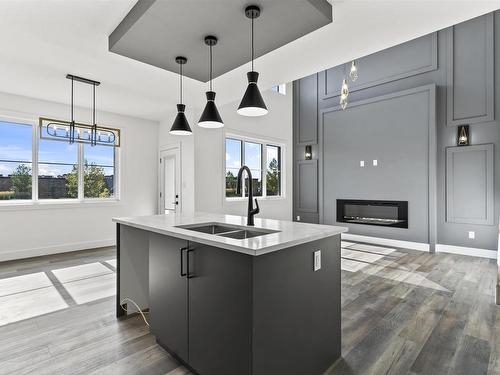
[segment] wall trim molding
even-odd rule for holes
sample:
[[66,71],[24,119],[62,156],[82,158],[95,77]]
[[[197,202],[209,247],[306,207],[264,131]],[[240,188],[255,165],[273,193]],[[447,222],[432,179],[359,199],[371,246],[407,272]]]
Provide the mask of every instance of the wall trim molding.
[[[314,159],[310,160],[298,160],[296,163],[296,176],[294,189],[297,195],[297,212],[318,213],[318,199],[317,186],[314,192],[312,192],[316,197],[314,206],[308,207],[303,206],[301,200],[301,194],[302,194],[300,185],[301,177],[301,169],[306,167],[311,169],[316,175],[316,181],[318,181],[318,159]],[[308,182],[308,185],[314,184],[314,180]],[[310,193],[305,195],[312,195]]]
[[0,252],[0,262],[7,261],[16,260],[34,257],[57,254],[62,253],[83,250],[105,247],[115,246],[117,240],[113,238],[113,239],[89,241],[74,243],[70,243],[59,245],[26,249],[17,250],[5,252]]
[[436,252],[450,253],[455,254],[470,256],[485,258],[493,259],[497,259],[497,250],[489,250],[477,248],[450,245],[440,244],[436,244]]
[[348,233],[341,233],[341,239],[346,240],[364,242],[381,245],[398,247],[403,248],[420,251],[429,252],[430,250],[430,245],[426,243],[422,243],[384,238],[359,235]]
[[[446,168],[445,176],[446,186],[446,223],[455,223],[479,225],[494,225],[494,205],[495,201],[494,196],[494,143],[487,144],[478,144],[465,147],[455,146],[446,148],[446,158],[445,162]],[[484,218],[460,216],[455,215],[455,174],[455,155],[459,153],[471,153],[483,152],[485,156],[485,162],[484,166],[473,166],[477,169],[484,171],[485,175],[484,190],[485,194],[484,209]],[[470,180],[470,174],[461,171],[460,173],[467,175]]]
[[[416,38],[422,40],[426,38],[429,38],[430,60],[428,64],[414,67],[407,71],[401,71],[397,73],[386,76],[382,76],[370,81],[362,83],[357,82],[353,83],[350,82],[349,88],[351,93],[357,91],[363,90],[391,82],[404,79],[428,72],[436,71],[438,68],[438,31]],[[321,87],[318,82],[319,92],[319,98],[322,100],[330,99],[340,95],[340,89],[328,93],[328,69],[318,73],[322,76],[319,82],[322,82]],[[369,59],[372,58],[381,52],[386,52],[391,50],[395,50],[406,44],[415,41],[412,40],[374,53],[363,57],[357,60]],[[350,62],[331,68],[342,68],[345,76],[349,72],[350,66]],[[341,82],[338,82],[339,88]]]
[[[446,56],[447,62],[446,83],[446,126],[456,126],[466,124],[487,123],[495,120],[495,82],[494,84],[495,67],[494,58],[495,60],[494,23],[494,12],[493,12],[453,26],[447,30],[446,41]],[[485,20],[485,64],[486,86],[484,88],[486,99],[484,113],[463,117],[455,117],[454,104],[455,87],[454,83],[455,71],[455,28],[469,21]]]

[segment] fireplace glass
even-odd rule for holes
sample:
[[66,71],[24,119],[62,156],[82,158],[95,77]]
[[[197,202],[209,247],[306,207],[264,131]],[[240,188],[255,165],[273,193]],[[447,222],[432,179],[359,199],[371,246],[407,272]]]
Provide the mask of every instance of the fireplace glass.
[[354,224],[358,224],[384,226],[388,226],[402,228],[408,228],[408,201],[393,201],[371,200],[351,200],[337,199],[337,222],[342,222]]

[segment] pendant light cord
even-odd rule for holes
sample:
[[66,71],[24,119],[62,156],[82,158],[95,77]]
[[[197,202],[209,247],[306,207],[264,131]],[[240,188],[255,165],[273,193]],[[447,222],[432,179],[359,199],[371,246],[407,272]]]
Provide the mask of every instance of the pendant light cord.
[[94,83],[93,86],[93,125],[96,125],[96,87]]
[[93,87],[93,124],[91,134],[91,147],[96,146],[97,142],[97,133],[96,114],[96,86],[94,82]]
[[73,100],[74,94],[74,80],[72,76],[71,81],[71,122],[75,121],[74,120],[74,108],[73,110],[74,102],[74,98]]
[[212,45],[209,46],[210,50],[210,73],[209,71],[210,79],[210,91],[214,91],[212,89],[212,72],[213,74],[212,61],[213,57],[212,52]]
[[251,20],[251,70],[254,71],[254,17],[252,17]]
[[183,102],[183,78],[182,63],[178,64],[180,65],[180,104],[184,103]]
[[69,142],[70,144],[74,142],[74,79],[75,78],[71,77],[71,120],[70,127]]

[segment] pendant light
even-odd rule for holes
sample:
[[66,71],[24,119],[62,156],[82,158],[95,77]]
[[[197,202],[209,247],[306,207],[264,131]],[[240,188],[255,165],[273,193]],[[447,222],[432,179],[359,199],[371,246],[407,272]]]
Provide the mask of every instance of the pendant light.
[[354,82],[358,79],[358,71],[357,67],[356,62],[354,59],[351,64],[351,67],[349,75],[353,83]]
[[254,70],[254,20],[260,16],[260,8],[255,5],[250,5],[245,10],[245,15],[251,19],[251,71],[247,73],[248,85],[237,111],[240,115],[247,116],[259,116],[266,115],[268,111],[258,87],[257,84],[259,73]]
[[340,96],[340,101],[339,103],[342,110],[345,110],[347,106],[348,103],[347,100],[349,94],[349,90],[348,86],[347,81],[345,78],[342,83],[341,91]]
[[192,132],[187,119],[184,112],[185,110],[185,106],[186,105],[182,104],[183,98],[183,77],[182,66],[187,63],[187,58],[181,56],[177,56],[175,60],[180,66],[180,74],[179,72],[180,80],[180,102],[177,106],[177,110],[178,112],[172,126],[170,130],[170,134],[177,135],[191,135]]
[[216,45],[218,40],[215,36],[205,36],[205,44],[209,46],[210,52],[209,85],[210,89],[206,93],[207,102],[204,110],[199,120],[198,124],[200,127],[213,129],[216,128],[220,128],[224,126],[224,124],[218,111],[215,103],[215,99],[216,93],[212,89],[212,47]]

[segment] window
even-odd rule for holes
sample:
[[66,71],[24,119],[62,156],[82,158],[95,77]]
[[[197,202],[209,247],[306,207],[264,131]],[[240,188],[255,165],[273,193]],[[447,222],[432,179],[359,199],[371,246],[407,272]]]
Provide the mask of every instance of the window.
[[281,153],[283,148],[280,146],[252,140],[240,139],[233,137],[228,137],[225,141],[226,156],[225,157],[225,194],[226,198],[236,198],[248,196],[248,175],[245,173],[244,189],[241,194],[237,194],[237,175],[241,166],[245,165],[251,170],[253,195],[256,197],[261,197],[282,196]]
[[38,199],[74,199],[78,198],[78,144],[74,143],[70,144],[66,142],[41,139],[39,139],[38,160]]
[[275,92],[279,93],[283,95],[286,95],[286,84],[281,84],[273,86],[272,86],[271,90]]
[[9,200],[30,200],[32,197],[32,127],[29,125],[5,122],[0,122],[0,201]]
[[266,148],[267,152],[266,175],[266,192],[267,196],[277,196],[281,195],[281,149],[279,146],[267,145]]
[[[252,176],[253,181],[252,185],[253,191],[253,196],[262,196],[262,145],[257,143],[249,142],[244,141],[244,164],[250,168]],[[247,175],[245,175],[245,196],[248,196],[248,190],[249,180]]]
[[[39,131],[47,132],[46,126],[41,128],[27,124],[19,124],[0,121],[0,201],[11,200],[72,200],[76,202],[88,199],[116,198],[117,194],[117,148],[109,146],[97,145],[93,147],[89,144],[75,143],[71,144],[65,141],[46,139],[39,139]],[[37,163],[33,163],[32,155],[37,155]],[[33,144],[32,140],[35,135],[38,141]]]
[[226,193],[226,197],[237,197],[236,191],[237,189],[237,175],[240,168],[242,164],[242,141],[234,139],[228,138],[226,140],[226,187],[225,189]]
[[114,172],[115,158],[114,147],[98,146],[91,146],[85,143],[84,148],[84,198],[108,198],[114,196],[115,184]]

